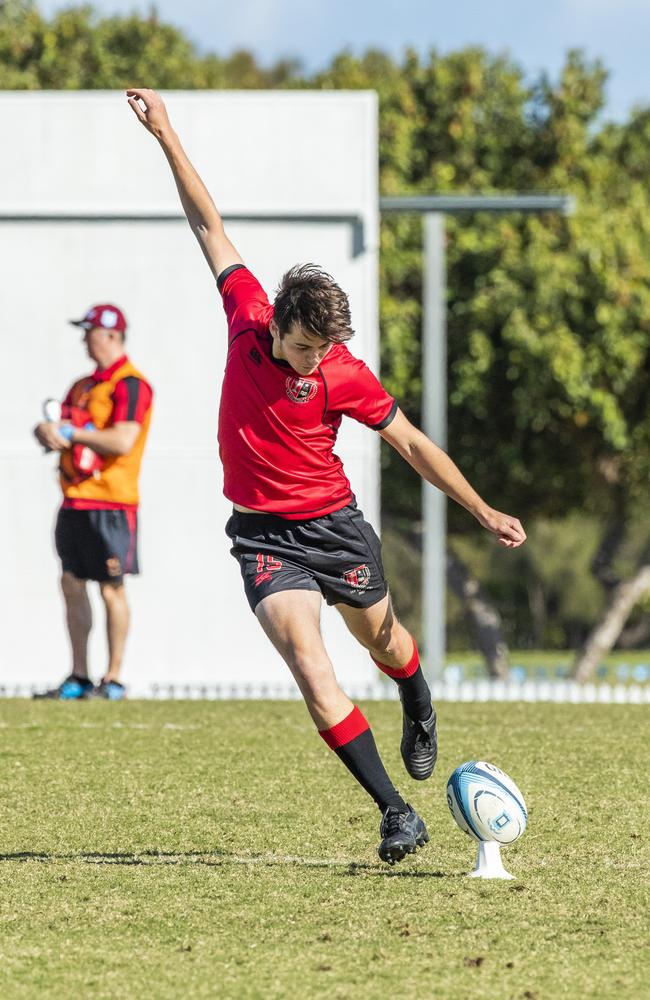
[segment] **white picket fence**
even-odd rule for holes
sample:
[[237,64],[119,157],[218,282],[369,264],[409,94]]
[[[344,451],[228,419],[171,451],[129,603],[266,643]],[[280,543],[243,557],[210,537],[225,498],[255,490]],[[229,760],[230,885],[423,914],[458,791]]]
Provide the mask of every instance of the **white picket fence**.
[[[569,680],[527,680],[522,682],[480,679],[455,682],[442,681],[431,684],[433,700],[451,702],[532,702],[618,704],[650,704],[650,684],[622,684],[592,683],[582,684]],[[179,685],[152,685],[145,688],[129,687],[129,699],[172,700],[297,700],[302,696],[294,684],[270,686],[262,684],[254,685],[211,685],[199,686]],[[355,701],[374,700],[397,700],[397,686],[387,683],[378,683],[372,685],[348,688],[347,694]],[[0,687],[0,697],[31,697],[35,689],[22,685]]]

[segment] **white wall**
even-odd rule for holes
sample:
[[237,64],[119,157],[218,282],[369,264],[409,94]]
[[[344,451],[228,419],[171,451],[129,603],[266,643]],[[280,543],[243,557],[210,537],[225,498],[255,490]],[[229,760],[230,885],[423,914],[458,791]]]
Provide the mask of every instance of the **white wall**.
[[[116,301],[128,314],[130,356],[156,386],[155,415],[143,467],[140,552],[143,576],[129,581],[134,624],[126,657],[125,680],[134,694],[154,684],[288,684],[287,672],[250,613],[222,525],[229,514],[216,448],[218,394],[225,356],[225,321],[213,279],[180,213],[174,184],[158,144],[138,125],[121,93],[6,93],[0,96],[3,156],[0,160],[0,326],[5,370],[0,405],[0,531],[4,571],[0,580],[1,647],[0,685],[58,682],[70,666],[51,534],[59,498],[52,456],[42,456],[30,435],[44,397],[62,395],[72,380],[91,369],[76,329],[65,324],[97,301]],[[283,271],[294,262],[314,261],[329,269],[350,295],[356,336],[351,349],[377,367],[377,194],[376,101],[370,93],[174,93],[167,95],[171,118],[226,218],[229,235],[271,295]],[[339,449],[364,511],[376,522],[378,511],[377,439],[371,432],[347,420]],[[327,640],[341,681],[355,687],[374,680],[375,668],[344,632],[335,611],[324,611]],[[95,596],[96,623],[91,648],[91,671],[97,678],[105,666],[103,623]]]

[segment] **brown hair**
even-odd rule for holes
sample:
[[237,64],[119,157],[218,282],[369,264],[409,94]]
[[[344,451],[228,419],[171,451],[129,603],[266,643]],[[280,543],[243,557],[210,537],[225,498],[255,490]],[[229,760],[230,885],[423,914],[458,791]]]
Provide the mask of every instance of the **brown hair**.
[[348,297],[330,275],[313,263],[295,266],[285,273],[277,290],[274,305],[274,317],[281,337],[288,333],[292,324],[298,324],[305,332],[335,343],[342,343],[350,339],[353,335]]

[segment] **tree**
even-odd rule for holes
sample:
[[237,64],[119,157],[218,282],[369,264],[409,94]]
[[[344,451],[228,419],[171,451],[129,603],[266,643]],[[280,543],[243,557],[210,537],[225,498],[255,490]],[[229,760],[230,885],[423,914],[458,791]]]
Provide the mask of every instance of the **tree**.
[[[579,212],[570,221],[556,216],[455,219],[448,223],[450,450],[483,493],[532,517],[558,517],[576,508],[606,518],[635,502],[650,472],[650,417],[648,371],[650,307],[649,203],[650,113],[641,111],[627,126],[598,128],[605,74],[599,63],[588,64],[579,53],[570,53],[557,85],[545,78],[528,88],[516,66],[475,49],[445,57],[433,53],[423,65],[410,53],[401,66],[399,98],[387,72],[379,86],[381,131],[386,146],[394,126],[383,132],[396,107],[416,106],[402,137],[412,151],[387,157],[381,173],[383,190],[419,191],[562,190],[576,194]],[[419,373],[420,231],[414,220],[384,222],[382,274],[387,291],[382,301],[382,358],[391,388],[417,414],[421,389]],[[372,54],[356,62],[348,56],[323,77],[323,85],[372,86],[379,56]],[[420,499],[415,489],[406,490],[388,456],[387,505],[413,517]],[[466,521],[452,507],[449,521],[453,534],[463,533]]]
[[130,15],[101,18],[88,6],[73,7],[56,14],[48,21],[39,12],[35,4],[24,0],[5,0],[0,9],[0,89],[122,89],[146,80],[147,86],[164,89],[263,88],[284,86],[298,76],[299,64],[284,60],[267,69],[260,68],[249,53],[237,52],[226,59],[214,55],[200,56],[193,44],[181,30],[159,20],[153,7],[149,16]]

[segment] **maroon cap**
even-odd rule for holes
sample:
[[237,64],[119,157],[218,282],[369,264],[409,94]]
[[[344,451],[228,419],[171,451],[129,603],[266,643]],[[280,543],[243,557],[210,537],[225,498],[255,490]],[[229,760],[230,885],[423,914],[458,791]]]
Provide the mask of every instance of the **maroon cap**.
[[127,323],[123,312],[117,306],[110,304],[98,304],[90,308],[82,319],[68,321],[73,325],[89,330],[93,328],[102,328],[108,330],[115,330],[124,334],[127,328]]

